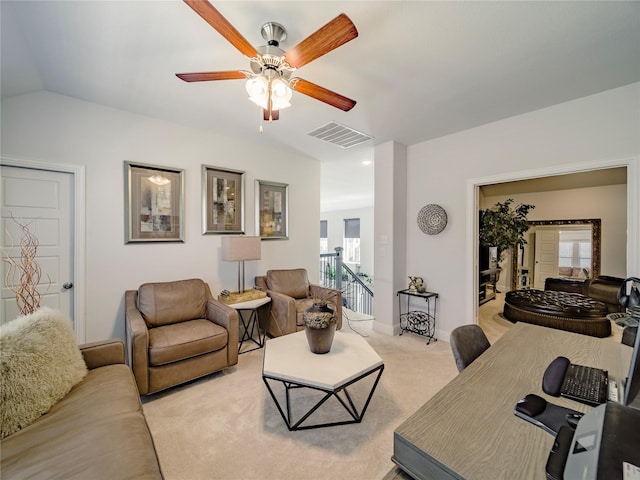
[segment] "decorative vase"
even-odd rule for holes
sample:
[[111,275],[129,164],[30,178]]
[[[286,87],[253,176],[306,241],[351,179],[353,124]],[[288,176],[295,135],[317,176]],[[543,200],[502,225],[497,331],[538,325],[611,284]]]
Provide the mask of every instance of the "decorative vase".
[[305,326],[305,332],[311,353],[324,354],[329,352],[331,348],[336,328],[337,319],[334,311],[325,303],[318,302],[305,311],[303,315]]

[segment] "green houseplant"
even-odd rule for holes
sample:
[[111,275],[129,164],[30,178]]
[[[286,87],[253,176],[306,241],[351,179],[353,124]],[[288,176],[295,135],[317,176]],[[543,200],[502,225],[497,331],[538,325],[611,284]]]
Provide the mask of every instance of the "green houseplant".
[[[502,261],[505,253],[516,247],[521,247],[527,243],[524,234],[529,230],[529,226],[527,218],[528,212],[536,207],[530,204],[520,204],[513,206],[514,200],[510,198],[503,203],[497,202],[491,209],[480,210],[479,221],[479,236],[480,246],[485,247],[495,247],[497,250],[497,262]],[[515,288],[515,278],[512,278],[512,288]],[[512,261],[512,267],[517,267]]]
[[514,199],[507,199],[504,203],[498,202],[492,208],[480,211],[479,233],[480,245],[488,247],[496,247],[498,260],[502,260],[503,253],[513,247],[523,246],[526,242],[524,235],[530,229],[527,218],[528,212],[536,207],[530,204],[522,204],[512,207]]

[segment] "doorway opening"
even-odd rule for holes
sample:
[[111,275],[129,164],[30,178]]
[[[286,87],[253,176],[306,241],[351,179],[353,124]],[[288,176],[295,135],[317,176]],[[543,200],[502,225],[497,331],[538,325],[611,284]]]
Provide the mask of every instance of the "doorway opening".
[[[468,279],[474,299],[472,305],[474,322],[478,323],[479,315],[478,295],[480,283],[479,268],[478,211],[483,208],[487,208],[487,201],[493,201],[497,190],[502,190],[504,195],[513,196],[517,193],[522,193],[522,199],[516,202],[531,203],[529,195],[547,193],[541,185],[548,181],[550,186],[548,190],[562,190],[558,185],[566,181],[566,189],[587,188],[584,184],[577,183],[589,177],[604,179],[608,173],[623,172],[625,193],[618,207],[617,214],[623,217],[623,223],[618,230],[617,239],[623,243],[620,249],[624,255],[621,272],[605,272],[621,276],[640,270],[640,254],[629,245],[637,245],[640,240],[640,208],[638,200],[640,196],[640,167],[636,158],[623,159],[595,162],[586,164],[549,168],[541,170],[527,171],[518,174],[500,175],[468,180],[469,188],[473,193],[468,204],[469,231],[473,233],[473,241],[469,242],[469,258],[473,258]],[[505,279],[505,284],[497,286],[499,290],[510,285],[510,279]],[[535,214],[546,216],[544,211],[534,210]],[[491,306],[501,314],[501,308],[495,304]],[[496,301],[500,302],[501,296],[497,295]],[[488,306],[494,303],[490,301],[484,304]],[[536,186],[536,190],[531,190],[532,186]],[[511,272],[511,265],[506,269]],[[613,183],[620,184],[620,180]],[[597,186],[597,182],[590,185]]]

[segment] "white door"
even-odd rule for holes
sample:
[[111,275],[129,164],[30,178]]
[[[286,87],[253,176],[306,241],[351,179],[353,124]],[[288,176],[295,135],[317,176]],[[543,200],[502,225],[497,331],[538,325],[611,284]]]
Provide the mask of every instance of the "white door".
[[[26,224],[38,241],[36,260],[42,271],[40,283],[38,290],[40,294],[40,305],[52,307],[61,311],[73,320],[73,228],[71,215],[73,211],[73,174],[68,173],[6,166],[1,166],[1,220],[3,257],[6,253],[19,263],[21,258],[20,242],[22,237],[21,228],[12,217],[22,224]],[[8,264],[2,261],[2,287],[0,315],[0,324],[9,321],[18,315],[18,311],[15,294],[5,285]]]
[[557,229],[537,229],[535,235],[535,256],[534,279],[534,288],[540,290],[544,289],[545,279],[549,277],[556,277],[558,274],[558,247],[559,237]]

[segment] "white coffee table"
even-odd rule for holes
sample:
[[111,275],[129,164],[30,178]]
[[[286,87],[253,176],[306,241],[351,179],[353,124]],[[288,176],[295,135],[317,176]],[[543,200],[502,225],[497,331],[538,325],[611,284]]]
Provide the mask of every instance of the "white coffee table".
[[[289,430],[299,430],[348,424],[361,422],[381,376],[384,366],[382,359],[360,335],[337,331],[330,352],[325,354],[315,354],[310,351],[304,330],[296,333],[270,339],[266,342],[263,366],[263,380]],[[302,425],[315,411],[331,397],[335,397],[349,414],[352,419],[319,424]],[[321,399],[296,421],[292,419],[290,391],[297,388],[307,388],[325,392]],[[362,408],[358,411],[347,388],[377,372],[377,376]],[[282,384],[285,392],[284,407],[276,396],[272,387],[277,384]]]

